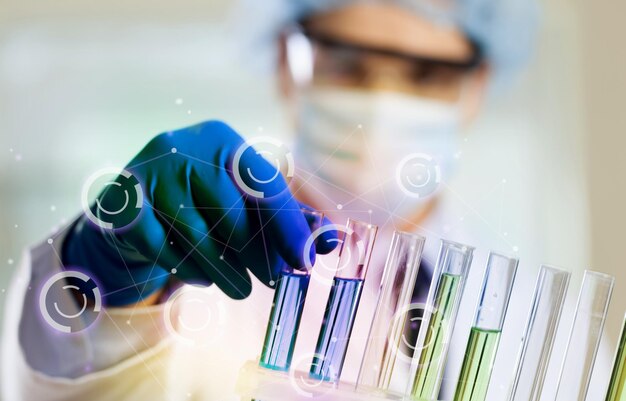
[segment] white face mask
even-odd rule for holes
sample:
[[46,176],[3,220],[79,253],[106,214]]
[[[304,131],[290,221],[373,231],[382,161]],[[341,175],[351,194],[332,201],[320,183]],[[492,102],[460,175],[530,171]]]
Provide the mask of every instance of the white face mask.
[[459,121],[459,112],[457,104],[427,99],[391,92],[376,92],[338,88],[314,88],[307,90],[300,95],[297,145],[295,149],[297,165],[304,171],[303,175],[305,180],[311,176],[327,187],[319,189],[336,204],[346,204],[346,210],[366,207],[374,210],[378,215],[380,211],[405,216],[416,211],[422,200],[407,195],[396,178],[396,171],[401,160],[410,154],[419,153],[429,155],[439,166],[442,180],[446,180],[453,166]]

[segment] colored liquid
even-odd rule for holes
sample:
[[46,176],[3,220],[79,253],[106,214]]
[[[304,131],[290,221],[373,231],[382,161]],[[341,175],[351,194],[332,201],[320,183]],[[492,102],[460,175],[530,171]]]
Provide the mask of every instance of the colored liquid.
[[435,297],[436,312],[431,316],[419,361],[419,366],[416,375],[412,392],[413,398],[436,399],[440,390],[441,382],[446,360],[451,331],[451,316],[456,307],[460,287],[461,275],[442,274],[439,285],[438,291]]
[[315,356],[310,369],[310,377],[320,380],[335,382],[339,379],[346,353],[362,289],[363,279],[347,279],[335,277],[330,293],[316,348]]
[[484,401],[486,397],[491,374],[500,337],[500,331],[492,330],[485,330],[474,327],[471,331],[461,372],[454,399],[454,401]]
[[275,293],[266,333],[263,349],[260,359],[260,366],[278,371],[288,371],[290,366],[305,299],[311,275],[300,272],[282,273],[278,281]]
[[622,332],[617,354],[606,398],[606,401],[626,401],[626,321],[625,323]]

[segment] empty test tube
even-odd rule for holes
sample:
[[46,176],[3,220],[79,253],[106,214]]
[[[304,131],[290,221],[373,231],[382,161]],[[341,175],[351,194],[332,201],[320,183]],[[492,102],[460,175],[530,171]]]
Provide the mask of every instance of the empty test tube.
[[[288,371],[291,363],[297,335],[310,278],[311,271],[296,270],[289,266],[285,266],[278,277],[263,347],[259,365],[265,368],[281,371]],[[312,232],[322,226],[323,214],[303,208],[302,212],[307,220]]]
[[412,386],[409,382],[411,396],[421,399],[436,399],[440,390],[443,375],[450,341],[466,279],[472,260],[474,248],[463,244],[442,240],[436,267],[431,291],[427,305],[427,324],[421,329],[411,368]]
[[587,394],[591,375],[601,338],[603,328],[614,283],[614,277],[605,274],[591,271],[585,271],[566,351],[562,365],[557,390],[556,400],[563,401],[585,401]]
[[524,333],[515,371],[514,378],[509,397],[509,401],[536,401],[540,400],[546,373],[556,334],[570,278],[570,272],[554,267],[543,265],[540,270],[536,284],[530,311]]
[[626,316],[625,318],[616,355],[613,369],[605,401],[622,401],[626,400]]
[[338,382],[341,373],[364,282],[378,227],[369,223],[348,219],[345,232],[340,236],[341,244],[337,269],[329,296],[312,363],[309,374],[314,379],[332,382]]
[[393,375],[399,350],[403,336],[405,320],[404,318],[410,304],[420,266],[421,257],[425,239],[417,234],[395,231],[386,261],[375,310],[362,363],[357,382],[357,388],[368,390],[374,388],[387,390]]
[[454,401],[483,401],[486,397],[493,366],[506,313],[516,273],[518,263],[517,259],[490,252],[478,308],[476,314],[475,322],[471,330],[461,370],[459,381],[455,392]]

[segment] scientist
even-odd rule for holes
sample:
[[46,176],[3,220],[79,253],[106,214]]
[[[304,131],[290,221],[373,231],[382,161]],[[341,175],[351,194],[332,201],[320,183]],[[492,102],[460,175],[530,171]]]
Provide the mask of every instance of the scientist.
[[[271,287],[283,263],[303,268],[306,258],[332,251],[333,230],[317,240],[308,255],[304,246],[312,231],[299,208],[323,210],[337,224],[349,216],[379,224],[381,244],[372,263],[373,277],[380,277],[387,241],[393,229],[415,230],[434,216],[441,196],[436,184],[448,179],[453,170],[456,134],[476,116],[490,78],[496,78],[524,59],[531,39],[533,7],[528,0],[299,1],[280,3],[281,24],[276,32],[278,85],[293,119],[295,134],[292,154],[285,151],[284,160],[294,159],[295,172],[280,163],[271,164],[263,159],[262,142],[247,142],[226,123],[212,121],[158,135],[141,150],[118,178],[105,181],[106,188],[69,228],[30,250],[14,278],[7,306],[3,354],[3,398],[7,400],[143,400],[236,399],[235,384],[241,364],[258,356],[272,291],[253,282]],[[204,295],[217,305],[207,330],[194,340],[194,329],[181,333],[203,309],[192,311],[194,301],[172,306],[173,298],[183,296],[184,283],[211,285]],[[417,164],[426,165],[431,177],[405,182],[400,173]],[[353,379],[359,362],[346,362],[346,375]],[[373,304],[375,281],[370,292],[364,292],[364,304]],[[274,151],[284,148],[279,142],[267,140]],[[263,14],[251,3],[249,12]]]

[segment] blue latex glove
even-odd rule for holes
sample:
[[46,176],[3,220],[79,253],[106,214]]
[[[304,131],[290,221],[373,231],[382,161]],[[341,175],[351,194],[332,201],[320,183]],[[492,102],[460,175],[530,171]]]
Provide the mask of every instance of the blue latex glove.
[[[263,198],[249,196],[236,182],[232,169],[234,156],[245,140],[223,122],[211,121],[155,137],[125,168],[139,181],[143,189],[143,206],[139,215],[129,226],[115,231],[98,227],[82,215],[68,233],[63,248],[64,265],[82,267],[100,284],[107,305],[124,305],[138,302],[164,286],[175,268],[175,277],[188,283],[215,284],[231,298],[243,299],[251,293],[250,272],[268,286],[286,263],[294,268],[304,268],[304,243],[312,233],[304,216],[300,210],[303,206],[294,199],[281,175],[267,183],[248,179],[252,171],[255,177],[270,178],[276,175],[276,168],[250,148],[241,155],[238,169],[245,185],[271,195]],[[336,243],[336,232],[330,231],[319,237],[309,256],[313,259],[316,253],[329,253]],[[120,201],[120,191],[105,191],[97,198],[104,209],[115,210]]]

